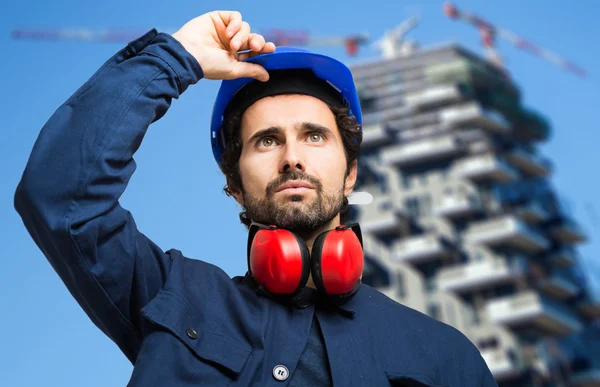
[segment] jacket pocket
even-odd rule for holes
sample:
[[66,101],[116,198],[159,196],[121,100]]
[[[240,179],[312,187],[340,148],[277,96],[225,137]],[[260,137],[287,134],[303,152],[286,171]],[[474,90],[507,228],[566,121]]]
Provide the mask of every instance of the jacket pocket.
[[407,374],[403,373],[393,372],[386,371],[386,375],[389,381],[391,386],[412,387],[447,387],[447,386],[434,382],[429,375],[421,374]]
[[151,322],[160,328],[169,332],[185,345],[194,355],[205,362],[216,364],[223,367],[237,376],[241,371],[246,363],[252,351],[250,346],[228,337],[217,331],[208,329],[200,325],[192,313],[193,309],[183,297],[167,289],[163,289],[147,306],[142,309],[142,314]]

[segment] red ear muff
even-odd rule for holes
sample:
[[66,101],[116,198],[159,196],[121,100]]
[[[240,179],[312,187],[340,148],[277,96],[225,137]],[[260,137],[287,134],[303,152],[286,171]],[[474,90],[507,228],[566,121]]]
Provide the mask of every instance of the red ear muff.
[[304,242],[291,232],[274,226],[269,227],[253,224],[250,231],[248,245],[248,265],[249,271],[258,284],[273,294],[292,294],[304,287],[310,272],[310,254]]
[[313,281],[320,290],[329,295],[346,295],[354,293],[360,284],[364,265],[364,256],[362,244],[362,237],[357,224],[350,228],[340,226],[333,230],[322,233],[315,241],[311,255]]

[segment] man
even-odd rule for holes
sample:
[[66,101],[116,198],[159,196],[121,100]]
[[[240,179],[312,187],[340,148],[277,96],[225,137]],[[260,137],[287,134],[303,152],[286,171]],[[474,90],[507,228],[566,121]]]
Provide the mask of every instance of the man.
[[[196,17],[171,36],[152,31],[121,50],[54,113],[39,135],[15,196],[15,206],[29,232],[75,298],[96,325],[117,344],[134,366],[129,386],[389,386],[496,386],[494,379],[476,348],[458,331],[395,302],[361,283],[362,253],[358,227],[340,227],[345,205],[356,181],[361,112],[349,69],[333,59],[293,49],[278,49],[254,33],[237,12],[219,11]],[[132,217],[118,202],[136,166],[132,158],[149,126],[165,114],[172,100],[202,78],[225,80],[218,95],[211,127],[211,138],[216,159],[226,176],[226,190],[243,206],[242,221],[249,227],[247,275],[230,279],[221,269],[200,260],[187,259],[177,249],[164,252],[138,230]]]

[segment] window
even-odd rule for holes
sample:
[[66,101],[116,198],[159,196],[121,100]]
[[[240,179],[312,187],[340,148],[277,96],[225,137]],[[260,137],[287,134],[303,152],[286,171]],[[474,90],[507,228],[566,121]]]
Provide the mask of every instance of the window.
[[469,204],[473,207],[478,207],[479,203],[474,195],[470,195],[466,197]]
[[435,280],[435,278],[431,278],[426,281],[425,287],[428,293],[429,292],[433,292],[437,290],[437,283]]
[[403,75],[403,73],[401,72],[396,71],[396,72],[389,73],[387,77],[388,81],[387,84],[392,84],[390,85],[399,84],[404,84]]
[[455,311],[452,304],[448,303],[446,305],[446,309],[448,313],[448,321],[450,325],[454,326],[456,325],[455,312]]
[[389,211],[393,209],[393,203],[390,201],[386,201],[379,204],[378,209],[381,212],[385,212]]
[[409,175],[403,174],[401,175],[402,179],[403,187],[408,190],[409,189],[411,188],[411,178]]
[[365,114],[372,113],[377,111],[377,99],[362,90],[358,89],[358,93],[360,104],[364,115]]
[[405,200],[405,206],[410,217],[419,217],[420,213],[419,208],[419,203],[418,198],[409,198]]
[[447,180],[449,173],[449,168],[441,168],[440,171],[441,177],[443,180]]
[[404,279],[404,277],[403,273],[399,272],[398,272],[396,276],[397,280],[397,294],[399,298],[404,298],[406,295]]
[[428,305],[428,315],[433,318],[437,320],[439,320],[440,315],[439,306],[440,305],[434,304],[433,303]]
[[478,343],[477,347],[481,350],[498,348],[499,343],[496,337],[488,337],[490,338],[481,339]]
[[420,208],[420,212],[421,212],[427,215],[430,215],[432,211],[431,210],[432,205],[431,204],[431,199],[430,195],[426,195],[421,198]]
[[376,182],[382,194],[383,193],[387,193],[388,191],[389,180],[384,177],[381,173],[377,173],[376,178]]

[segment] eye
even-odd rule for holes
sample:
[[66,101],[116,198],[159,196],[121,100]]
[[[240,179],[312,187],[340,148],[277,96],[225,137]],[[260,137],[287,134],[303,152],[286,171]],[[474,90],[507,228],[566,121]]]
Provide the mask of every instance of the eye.
[[274,145],[275,142],[273,138],[271,137],[265,137],[260,140],[259,144],[263,146],[270,147],[270,146]]
[[319,142],[319,140],[323,140],[324,138],[324,136],[320,133],[318,132],[314,132],[309,135],[310,142]]

